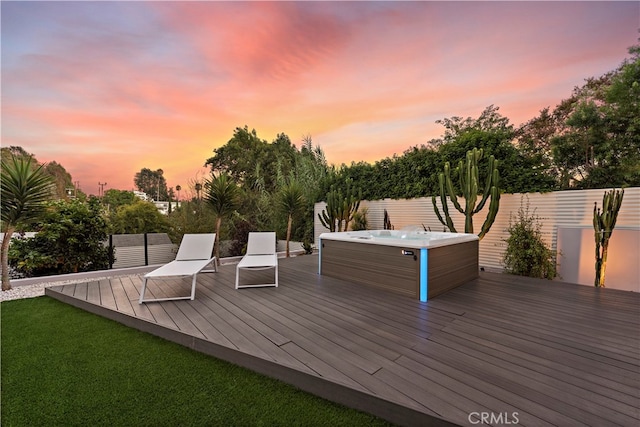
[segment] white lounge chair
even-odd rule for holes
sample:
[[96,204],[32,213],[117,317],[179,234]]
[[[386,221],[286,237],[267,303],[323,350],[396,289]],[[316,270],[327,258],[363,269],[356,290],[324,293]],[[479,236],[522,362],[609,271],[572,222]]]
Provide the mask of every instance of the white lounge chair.
[[[246,254],[237,265],[235,285],[235,289],[250,287],[268,287],[266,286],[278,287],[278,263],[276,249],[276,232],[250,232],[248,238],[247,249]],[[275,279],[274,283],[253,284],[239,285],[240,270],[257,270],[270,269],[275,268]]]
[[[209,234],[185,234],[181,243],[177,254],[175,260],[159,268],[144,275],[143,285],[139,300],[139,304],[146,302],[151,302],[189,299],[194,301],[197,274],[201,272],[217,272],[216,259],[212,254],[215,242],[215,233]],[[144,299],[148,279],[160,277],[170,277],[173,276],[192,276],[192,287],[191,296],[150,299]],[[214,270],[205,270],[203,269],[213,262]]]

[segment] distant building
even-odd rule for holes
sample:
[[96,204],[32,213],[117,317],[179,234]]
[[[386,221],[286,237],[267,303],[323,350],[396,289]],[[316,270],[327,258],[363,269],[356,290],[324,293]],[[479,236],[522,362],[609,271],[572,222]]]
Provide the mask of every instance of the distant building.
[[165,201],[153,201],[154,204],[158,210],[161,214],[168,215],[169,211],[169,202]]
[[144,192],[133,190],[134,195],[142,200],[147,201],[152,201],[152,199]]
[[[161,214],[168,215],[169,213],[169,204],[170,202],[166,201],[156,201],[151,197],[144,192],[133,190],[134,195],[144,201],[147,201],[153,203]],[[176,202],[171,202],[171,208],[174,211],[179,204]]]

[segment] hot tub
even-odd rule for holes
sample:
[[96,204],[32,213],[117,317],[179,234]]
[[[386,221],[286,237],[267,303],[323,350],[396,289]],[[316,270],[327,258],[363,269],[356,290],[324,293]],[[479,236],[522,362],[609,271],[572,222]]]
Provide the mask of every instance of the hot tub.
[[479,238],[473,234],[438,232],[426,232],[420,227],[410,227],[402,230],[374,230],[326,233],[320,235],[319,273],[324,275],[371,286],[387,289],[425,301],[478,277],[479,266],[478,261]]

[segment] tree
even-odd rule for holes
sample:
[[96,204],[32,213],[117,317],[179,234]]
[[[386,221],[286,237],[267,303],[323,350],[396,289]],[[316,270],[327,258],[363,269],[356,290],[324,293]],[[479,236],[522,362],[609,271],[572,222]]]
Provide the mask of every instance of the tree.
[[522,155],[529,159],[531,163],[531,167],[548,176],[555,187],[560,185],[562,172],[554,162],[552,147],[554,138],[561,133],[565,126],[566,117],[562,117],[557,111],[551,112],[549,106],[540,111],[539,115],[521,126],[516,131],[516,146]]
[[239,188],[229,175],[225,173],[220,173],[217,177],[213,172],[210,179],[205,182],[205,199],[212,209],[216,216],[216,239],[215,248],[217,263],[220,264],[220,250],[219,246],[220,238],[220,230],[223,219],[231,216],[237,209],[239,197]]
[[[513,133],[494,132],[483,130],[471,129],[457,136],[456,139],[439,147],[440,161],[455,164],[461,159],[465,158],[467,152],[475,148],[482,149],[487,157],[493,156],[500,161],[501,170],[500,177],[500,185],[503,192],[508,193],[518,193],[550,191],[556,187],[555,179],[537,164],[535,160],[525,156],[512,143]],[[480,176],[484,179],[487,173],[487,163],[479,164]]]
[[45,165],[33,166],[33,157],[17,157],[13,155],[9,158],[2,158],[2,169],[0,177],[1,183],[0,201],[3,238],[1,247],[2,291],[11,289],[9,277],[8,258],[9,246],[13,233],[20,227],[32,223],[44,213],[45,209],[44,203],[52,198],[54,189],[52,179],[45,171]]
[[140,191],[145,193],[150,197],[157,201],[162,200],[168,200],[168,192],[166,180],[163,175],[164,171],[160,169],[153,171],[147,168],[143,168],[140,172],[136,173],[134,177],[134,181],[136,188]]
[[205,162],[205,166],[210,166],[212,172],[217,172],[223,174],[228,174],[230,178],[239,184],[250,186],[256,182],[258,178],[255,174],[260,173],[261,158],[262,154],[268,142],[259,138],[255,129],[249,131],[248,125],[243,128],[237,127],[234,131],[232,138],[224,145],[213,150],[215,154]]
[[96,197],[92,197],[86,202],[78,200],[66,201],[58,201],[50,203],[45,214],[35,226],[36,234],[33,238],[18,239],[10,249],[10,263],[19,271],[30,276],[37,276],[55,274],[74,273],[108,268],[110,258],[109,247],[105,245],[108,236],[106,220],[103,215],[100,201]]
[[441,124],[445,127],[445,132],[439,144],[432,140],[432,145],[439,145],[448,143],[456,140],[461,135],[471,130],[499,133],[510,135],[513,133],[514,127],[509,123],[509,119],[503,116],[499,112],[499,107],[491,105],[486,107],[477,119],[467,117],[465,120],[458,116],[436,120],[436,123]]
[[47,163],[45,167],[46,172],[51,175],[55,183],[56,191],[56,196],[60,199],[68,199],[69,197],[67,190],[74,188],[72,177],[66,170],[63,166],[55,161],[50,161],[52,162]]
[[[67,199],[71,196],[78,196],[78,191],[75,187],[71,176],[65,169],[63,166],[55,161],[50,161],[52,162],[45,163],[43,168],[46,173],[50,175],[54,184],[54,194],[57,199]],[[34,154],[29,153],[20,146],[11,146],[1,148],[1,155],[3,159],[9,159],[13,156],[26,159],[32,158],[32,168],[36,168],[40,164],[37,160]],[[85,198],[84,193],[80,192],[80,198]],[[69,189],[73,189],[73,193],[69,194]]]
[[102,199],[102,203],[106,206],[108,210],[114,212],[121,206],[129,205],[134,203],[139,200],[132,191],[121,190],[115,189],[110,189],[104,192]]
[[640,44],[631,47],[628,52],[633,56],[628,60],[624,61],[617,73],[611,78],[611,82],[604,94],[605,102],[601,109],[605,118],[606,129],[610,136],[610,151],[606,154],[611,157],[609,164],[615,157],[617,173],[620,177],[620,181],[615,185],[623,185],[636,186],[640,185]]
[[196,193],[196,200],[200,201],[201,199],[202,184],[199,182],[195,182],[194,187],[194,189]]
[[293,220],[305,210],[305,200],[302,187],[296,180],[291,180],[282,187],[279,194],[278,205],[280,211],[287,216],[286,250],[286,257],[290,257],[290,247],[289,243],[291,238],[291,233]]
[[173,242],[179,242],[184,234],[191,233],[210,233],[215,227],[215,217],[213,213],[210,209],[203,209],[200,201],[183,201],[178,208],[174,210],[168,215],[168,219],[170,226],[169,234]]
[[575,88],[569,98],[562,100],[552,114],[558,121],[557,130],[551,140],[553,165],[558,172],[561,188],[601,188],[634,185],[640,185],[640,62],[640,44],[629,48],[631,58],[625,60],[617,69],[597,78],[588,78],[583,86]]
[[114,234],[131,234],[154,233],[162,233],[169,232],[170,226],[169,222],[166,216],[160,213],[154,204],[150,202],[137,200],[132,204],[120,206],[117,210],[115,215],[112,219],[112,230]]
[[[527,152],[518,151],[513,141],[517,133],[509,122],[508,118],[502,116],[498,113],[499,108],[492,105],[486,108],[477,119],[468,118],[464,120],[459,118],[447,119],[441,121],[446,127],[443,145],[439,145],[438,152],[441,157],[441,168],[447,161],[454,165],[461,159],[465,158],[467,152],[475,148],[482,149],[487,157],[493,156],[501,162],[500,185],[503,192],[510,193],[541,191],[550,191],[556,187],[554,178],[548,172],[538,158],[527,156]],[[486,164],[481,164],[480,169],[480,175],[483,179],[486,175]]]
[[569,176],[583,182],[597,166],[596,158],[601,159],[605,151],[608,150],[607,137],[604,127],[604,119],[594,101],[581,101],[576,104],[573,112],[566,121],[569,131],[563,135],[557,137],[552,140],[554,157],[564,159],[565,179]]
[[[322,149],[318,146],[313,146],[311,135],[307,135],[302,138],[300,151],[296,153],[294,168],[290,174],[289,179],[299,183],[306,206],[299,216],[299,226],[291,230],[291,237],[306,242],[310,245],[313,240],[314,216],[314,203],[321,200],[326,191],[322,191],[322,184],[329,173],[330,168],[327,164],[326,158]],[[285,183],[281,181],[281,186]]]
[[278,134],[275,140],[271,143],[259,138],[255,129],[250,131],[246,125],[244,128],[237,127],[232,138],[224,145],[214,150],[215,155],[205,162],[205,166],[211,166],[211,172],[226,173],[245,190],[253,190],[262,189],[272,193],[277,190],[278,186],[277,180],[279,175],[288,176],[295,163],[296,150],[286,134]]

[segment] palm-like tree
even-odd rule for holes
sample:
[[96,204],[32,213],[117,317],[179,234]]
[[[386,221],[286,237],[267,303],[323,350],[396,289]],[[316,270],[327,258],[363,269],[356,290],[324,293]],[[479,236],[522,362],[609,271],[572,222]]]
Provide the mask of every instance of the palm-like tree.
[[205,200],[208,202],[216,216],[216,231],[215,254],[218,265],[220,262],[219,249],[220,231],[222,220],[231,216],[237,209],[239,201],[240,189],[227,173],[223,173],[216,177],[212,172],[211,179],[205,181]]
[[290,242],[293,219],[304,210],[306,203],[302,187],[299,182],[292,180],[281,187],[278,202],[278,209],[287,216],[286,253],[286,257],[290,256],[289,242]]
[[33,157],[20,157],[12,156],[2,161],[0,201],[3,237],[0,252],[2,275],[2,291],[11,289],[8,266],[8,249],[11,238],[18,226],[27,224],[40,216],[44,210],[44,202],[53,197],[55,188],[52,178],[45,170],[45,165],[33,165]]

